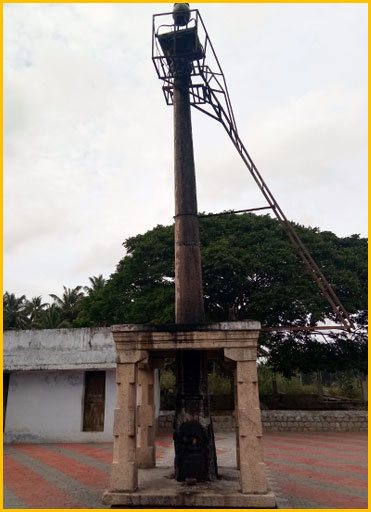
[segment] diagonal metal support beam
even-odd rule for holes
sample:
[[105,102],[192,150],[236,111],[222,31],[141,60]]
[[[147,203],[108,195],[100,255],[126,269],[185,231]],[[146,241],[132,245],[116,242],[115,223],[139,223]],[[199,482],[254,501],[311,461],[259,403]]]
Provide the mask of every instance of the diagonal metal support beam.
[[[306,266],[320,290],[332,308],[339,321],[347,328],[353,328],[353,322],[345,308],[340,301],[332,287],[293,228],[252,160],[238,134],[233,117],[229,117],[223,108],[215,92],[209,86],[205,76],[201,70],[200,75],[204,81],[205,87],[205,96],[209,105],[213,108],[217,119],[223,126],[260,190],[283,228],[286,232],[292,244],[303,262]],[[194,107],[210,115],[200,104],[193,104]]]
[[[194,107],[222,124],[249,171],[276,217],[287,234],[297,253],[308,270],[323,295],[330,305],[340,323],[347,329],[351,329],[355,324],[337,296],[334,290],[291,225],[251,158],[239,136],[224,74],[203,21],[197,9],[192,11],[193,19],[202,49],[202,56],[194,57],[194,52],[198,51],[199,47],[190,50],[193,56],[190,71],[189,86],[190,104]],[[154,20],[153,29],[152,58],[159,78],[164,81],[163,90],[167,104],[172,106],[174,99],[174,83],[175,75],[168,57],[159,49],[158,40],[161,26],[156,30]]]

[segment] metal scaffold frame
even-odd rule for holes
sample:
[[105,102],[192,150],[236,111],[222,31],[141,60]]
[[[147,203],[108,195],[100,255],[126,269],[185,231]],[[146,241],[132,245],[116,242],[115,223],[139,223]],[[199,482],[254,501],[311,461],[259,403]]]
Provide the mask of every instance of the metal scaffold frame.
[[[172,38],[173,45],[181,44],[186,30],[188,30],[187,36],[190,42],[185,48],[184,53],[185,60],[191,61],[190,79],[189,88],[191,105],[222,124],[227,133],[269,206],[259,208],[255,210],[271,209],[288,236],[291,242],[302,261],[306,266],[315,282],[330,305],[338,320],[346,329],[352,329],[353,321],[322,272],[299,237],[276,200],[253,161],[239,136],[224,74],[202,19],[198,10],[190,10],[191,17],[185,29],[177,27],[172,23],[160,23],[167,20],[173,13],[164,13],[153,16],[152,57],[158,76],[164,82],[163,91],[167,105],[173,105],[174,78],[175,74],[171,47],[165,55],[159,41],[162,32],[174,32],[176,36]],[[251,211],[255,209],[237,211]],[[175,47],[172,52],[175,56]]]

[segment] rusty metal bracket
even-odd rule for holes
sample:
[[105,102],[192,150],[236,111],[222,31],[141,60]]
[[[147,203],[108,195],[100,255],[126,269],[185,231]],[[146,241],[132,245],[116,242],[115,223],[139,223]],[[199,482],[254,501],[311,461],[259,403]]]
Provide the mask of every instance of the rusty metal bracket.
[[214,216],[218,216],[234,214],[245,213],[262,210],[271,209],[271,206],[266,206],[264,207],[259,207],[247,209],[239,210],[229,210],[217,213],[201,214],[199,214],[199,218],[202,218]]
[[290,331],[322,331],[327,330],[325,331],[332,330],[348,330],[348,327],[336,325],[330,326],[282,326],[266,327],[262,327],[261,330],[263,332],[269,332]]

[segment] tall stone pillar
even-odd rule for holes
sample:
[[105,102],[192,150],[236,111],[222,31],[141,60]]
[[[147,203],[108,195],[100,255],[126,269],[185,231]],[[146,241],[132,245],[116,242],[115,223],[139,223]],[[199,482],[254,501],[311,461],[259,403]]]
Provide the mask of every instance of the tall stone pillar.
[[183,324],[199,324],[204,322],[204,309],[199,231],[196,190],[195,169],[193,146],[191,117],[189,93],[189,76],[186,74],[174,79],[174,167],[175,189],[175,251],[176,323]]
[[[189,74],[190,66],[177,65],[177,75],[174,81],[174,164],[175,186],[175,280],[176,324],[201,324],[205,322],[203,294],[200,244],[197,205],[195,171],[189,91]],[[201,350],[186,351],[179,348],[176,355],[177,375],[177,392],[174,428],[175,460],[175,475],[180,482],[189,479],[200,481],[216,479],[217,475],[215,444],[209,408],[207,381],[207,356],[205,351]]]

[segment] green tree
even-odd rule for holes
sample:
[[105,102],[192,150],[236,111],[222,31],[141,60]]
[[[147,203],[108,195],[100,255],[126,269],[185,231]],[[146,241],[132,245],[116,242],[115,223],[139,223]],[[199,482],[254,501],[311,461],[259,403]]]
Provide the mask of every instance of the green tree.
[[[313,325],[328,318],[335,320],[332,310],[317,288],[305,266],[299,261],[290,243],[278,222],[267,215],[261,216],[247,214],[200,218],[200,226],[204,292],[206,313],[208,321],[220,321],[249,318],[259,320],[265,326]],[[119,263],[95,302],[101,306],[101,314],[107,324],[125,322],[174,322],[174,249],[173,226],[158,226],[144,234],[129,238],[125,243],[127,254]],[[367,240],[355,235],[341,239],[329,232],[321,232],[317,229],[294,225],[301,237],[332,285],[345,307],[352,313],[365,309],[367,301],[366,281],[367,277]],[[90,322],[95,319],[90,315]]]
[[86,286],[84,287],[84,291],[89,294],[94,293],[103,289],[106,283],[106,281],[101,273],[99,276],[95,276],[89,277],[90,282],[92,286]]
[[368,372],[368,334],[367,311],[363,310],[352,316],[355,323],[355,329],[349,334],[345,332],[335,333],[331,333],[327,336],[330,341],[331,351],[330,355],[331,361],[335,370],[341,372],[348,372],[356,374],[360,378],[364,378]]
[[53,329],[65,327],[69,327],[71,325],[65,320],[63,320],[62,315],[61,309],[54,303],[43,310],[40,316],[39,322],[38,324],[40,329]]
[[[342,331],[321,333],[297,332],[263,333],[259,342],[265,347],[265,362],[273,371],[282,373],[286,378],[290,378],[297,372],[309,373],[321,371],[352,373],[361,378],[367,374],[367,354],[368,350],[367,333],[367,325],[360,325],[356,322],[356,328],[351,332]],[[355,322],[359,315],[352,315]]]
[[126,240],[124,244],[127,254],[118,264],[115,272],[111,275],[103,289],[82,300],[82,311],[75,325],[98,326],[126,323],[169,323],[174,322],[174,270],[173,227],[158,226],[144,235],[137,235]]
[[[316,286],[305,266],[300,262],[279,223],[268,215],[245,214],[200,218],[200,227],[206,321],[221,321],[251,319],[258,320],[265,326],[314,326],[329,319],[333,322],[337,321],[333,311]],[[129,238],[124,243],[126,254],[118,264],[115,271],[106,282],[102,275],[90,277],[91,286],[84,289],[89,293],[85,297],[80,286],[71,289],[64,287],[63,298],[50,294],[55,303],[40,314],[40,327],[61,327],[104,326],[122,323],[173,323],[175,319],[174,296],[174,227],[160,225],[146,233]],[[367,240],[357,235],[341,238],[330,232],[294,224],[296,230],[346,308],[356,321],[357,329],[352,333],[339,333],[320,337],[307,332],[262,332],[260,338],[260,354],[273,370],[289,377],[297,371],[366,371],[367,329]],[[27,325],[24,296],[18,299],[12,294],[4,294],[4,328],[21,328]]]
[[32,329],[36,329],[40,328],[41,319],[44,311],[48,304],[42,302],[42,296],[36,296],[30,300],[26,300],[25,303],[24,310],[28,317],[29,321],[29,325]]
[[[306,268],[300,261],[278,222],[267,215],[246,214],[200,218],[200,226],[205,308],[208,321],[221,321],[245,319],[259,320],[263,326],[314,326],[327,319],[337,321],[331,308],[320,292]],[[144,234],[129,238],[124,244],[127,252],[104,287],[94,299],[84,303],[84,321],[93,326],[98,318],[101,326],[119,323],[174,323],[174,247],[173,226],[158,226]],[[367,240],[356,235],[341,238],[330,232],[322,232],[318,229],[295,225],[296,229],[347,310],[355,316],[367,309]],[[301,369],[305,371],[328,369],[335,353],[342,354],[336,360],[345,356],[343,339],[320,338],[304,332],[262,333],[260,338],[261,352],[274,369],[288,376]],[[356,352],[360,347],[357,340],[343,335]]]
[[65,325],[66,327],[70,325],[72,326],[72,322],[76,319],[79,313],[81,305],[81,301],[84,296],[81,285],[74,288],[67,288],[63,286],[64,291],[62,297],[62,298],[54,294],[50,294],[54,301],[54,303],[60,310],[62,319],[65,321]]
[[26,298],[24,294],[20,297],[16,297],[15,294],[6,291],[3,296],[3,324],[4,330],[17,329],[25,329],[28,325],[28,318],[27,313],[25,309],[25,304]]

